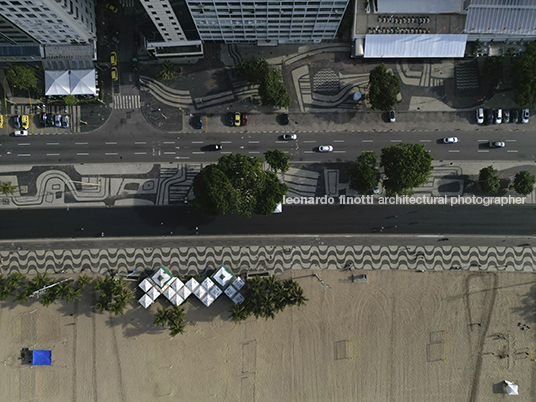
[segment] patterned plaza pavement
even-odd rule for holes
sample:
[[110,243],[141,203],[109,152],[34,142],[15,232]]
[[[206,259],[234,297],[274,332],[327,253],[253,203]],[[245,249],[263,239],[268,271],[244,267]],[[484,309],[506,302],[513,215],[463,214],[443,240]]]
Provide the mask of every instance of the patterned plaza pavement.
[[112,273],[125,275],[153,270],[162,264],[178,276],[204,274],[224,264],[237,274],[269,272],[276,274],[290,269],[317,270],[367,270],[452,271],[536,272],[533,263],[536,256],[536,250],[526,238],[504,238],[494,237],[475,239],[474,244],[462,237],[452,237],[448,239],[438,236],[398,236],[315,236],[279,237],[275,236],[245,237],[212,237],[195,235],[187,237],[173,237],[138,239],[104,239],[0,242],[0,255],[2,259],[2,270],[4,274],[16,271],[30,275],[38,273],[86,273],[101,274]]

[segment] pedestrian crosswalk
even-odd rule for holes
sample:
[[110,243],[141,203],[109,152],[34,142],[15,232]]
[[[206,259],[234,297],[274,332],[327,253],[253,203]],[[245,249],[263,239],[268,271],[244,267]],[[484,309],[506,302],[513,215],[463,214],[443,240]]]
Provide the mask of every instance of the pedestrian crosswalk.
[[134,0],[119,0],[119,2],[123,8],[133,8],[134,6]]
[[117,109],[133,109],[140,108],[141,106],[140,99],[140,95],[114,95],[114,108]]

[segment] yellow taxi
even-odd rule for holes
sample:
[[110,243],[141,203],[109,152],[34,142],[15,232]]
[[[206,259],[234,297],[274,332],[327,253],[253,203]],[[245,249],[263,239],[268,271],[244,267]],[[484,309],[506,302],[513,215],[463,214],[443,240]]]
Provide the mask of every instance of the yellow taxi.
[[3,115],[0,115],[0,128],[3,128]]
[[235,126],[240,126],[241,124],[241,116],[240,112],[235,112],[235,121],[234,119]]
[[117,54],[116,52],[112,52],[110,53],[110,57],[111,65],[113,66],[117,66]]
[[29,116],[27,115],[22,115],[22,128],[26,130],[29,128]]
[[113,81],[117,81],[118,79],[118,71],[116,67],[114,67],[111,69],[111,73],[112,79]]

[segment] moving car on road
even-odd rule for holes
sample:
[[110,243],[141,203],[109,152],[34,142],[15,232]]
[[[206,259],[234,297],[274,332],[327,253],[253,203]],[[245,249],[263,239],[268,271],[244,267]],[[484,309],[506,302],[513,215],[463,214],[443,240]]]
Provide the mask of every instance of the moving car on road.
[[295,134],[283,134],[282,139],[288,141],[293,140],[297,140],[297,135]]
[[113,67],[111,70],[111,76],[113,81],[117,81],[118,79],[118,71],[116,67]]
[[241,124],[241,116],[240,112],[235,112],[234,119],[234,125],[236,126],[240,126]]
[[26,130],[18,130],[14,132],[14,135],[17,136],[28,136],[28,131]]
[[215,151],[222,150],[222,145],[220,144],[211,144],[213,145],[209,145],[208,148],[209,151]]
[[29,127],[29,116],[27,115],[22,115],[21,121],[22,127],[23,129],[27,130]]
[[476,110],[476,120],[477,124],[483,124],[484,122],[484,112],[483,108],[480,108]]
[[322,145],[318,147],[318,151],[323,153],[328,152],[332,152],[333,150],[333,146],[329,145]]
[[112,13],[117,14],[118,12],[118,8],[114,5],[110,3],[107,3],[106,5],[106,9],[110,10]]
[[521,123],[528,123],[529,121],[529,110],[530,109],[526,108],[522,110],[521,115]]
[[449,144],[456,143],[458,142],[458,138],[456,137],[447,137],[443,139],[443,141],[445,144]]
[[489,147],[492,148],[501,148],[505,147],[505,143],[501,141],[489,141]]

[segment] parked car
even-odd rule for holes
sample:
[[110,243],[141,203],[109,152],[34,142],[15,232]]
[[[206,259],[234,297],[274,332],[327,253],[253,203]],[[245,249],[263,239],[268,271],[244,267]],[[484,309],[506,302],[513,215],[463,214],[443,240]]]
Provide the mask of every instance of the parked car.
[[110,55],[110,61],[112,66],[117,66],[117,60],[118,62],[117,53],[115,52],[111,52]]
[[26,130],[16,130],[14,133],[15,136],[28,136],[28,131]]
[[519,121],[519,111],[516,109],[512,109],[511,112],[511,123],[518,123]]
[[110,3],[107,3],[106,5],[106,9],[107,9],[113,13],[116,14],[118,13],[118,8],[114,5]]
[[505,143],[501,141],[489,141],[489,147],[492,148],[501,148],[505,147]]
[[3,128],[3,115],[0,115],[0,128]]
[[203,128],[202,117],[199,115],[195,115],[193,119],[193,126],[197,129],[201,129]]
[[228,112],[227,115],[227,122],[228,126],[234,126],[234,113],[230,112]]
[[21,117],[20,115],[16,115],[15,117],[14,115],[14,127],[17,128],[21,128]]
[[332,152],[333,150],[333,146],[329,145],[322,145],[318,147],[318,151],[323,153],[326,152]]
[[289,117],[288,113],[284,113],[280,115],[280,124],[283,125],[288,125],[289,123]]
[[447,137],[443,139],[443,141],[445,144],[449,144],[456,143],[458,142],[458,138],[456,137]]
[[235,112],[234,117],[234,125],[236,126],[240,126],[241,124],[241,116],[240,112]]
[[55,123],[55,127],[56,127],[60,128],[62,125],[61,120],[61,116],[62,115],[59,114],[55,115],[55,120],[54,118]]
[[47,116],[47,126],[52,127],[55,125],[55,115],[51,113],[50,112]]
[[396,117],[394,109],[393,111],[392,109],[389,113],[389,120],[390,122],[394,122],[396,121]]
[[505,123],[505,124],[510,122],[510,111],[508,110],[503,110],[503,123]]
[[483,124],[484,122],[484,112],[483,108],[480,108],[476,110],[476,118],[477,124]]
[[485,123],[486,125],[490,125],[493,124],[493,120],[494,116],[493,110],[487,109],[484,112],[485,119]]
[[522,110],[521,115],[521,123],[528,123],[529,121],[529,110],[530,109],[526,108]]
[[211,144],[213,145],[209,145],[208,148],[209,151],[215,151],[222,150],[222,145],[220,144]]
[[29,128],[29,116],[27,115],[22,115],[21,122],[22,128],[26,130]]
[[111,76],[113,81],[117,81],[118,79],[118,71],[116,67],[113,67],[111,70]]
[[295,134],[283,134],[282,139],[288,141],[293,140],[297,140],[297,135]]
[[47,113],[44,113],[44,112],[40,114],[40,122],[42,126],[42,127],[46,127],[47,123]]
[[248,113],[242,113],[241,118],[241,125],[245,126],[246,125],[248,124]]
[[65,128],[69,128],[69,116],[67,115],[63,115],[61,121],[62,119],[62,127]]
[[494,115],[495,118],[494,123],[497,124],[501,124],[502,122],[502,109],[496,109]]

